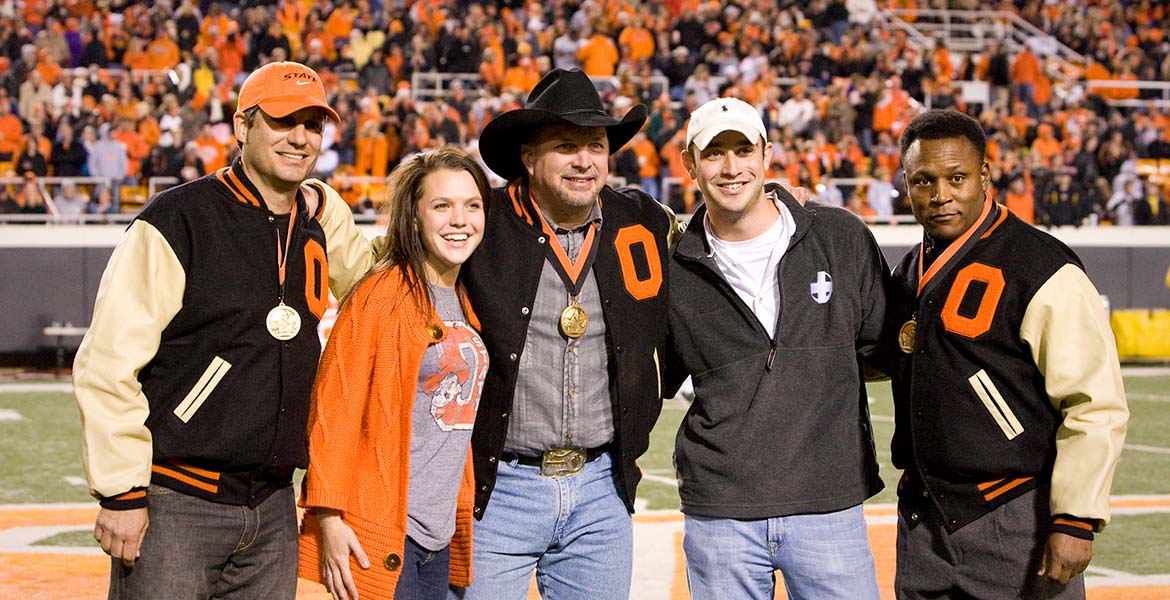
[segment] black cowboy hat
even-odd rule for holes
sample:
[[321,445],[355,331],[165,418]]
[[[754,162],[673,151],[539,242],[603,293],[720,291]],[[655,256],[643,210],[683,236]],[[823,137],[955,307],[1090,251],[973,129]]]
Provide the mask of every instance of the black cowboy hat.
[[647,109],[642,103],[635,106],[622,118],[613,117],[608,114],[593,83],[580,69],[553,69],[539,81],[530,94],[524,108],[508,111],[496,117],[485,126],[479,141],[480,153],[488,167],[499,176],[512,180],[527,174],[520,155],[520,148],[537,126],[554,124],[569,124],[588,127],[604,127],[607,133],[610,154],[615,153],[639,131],[647,116]]

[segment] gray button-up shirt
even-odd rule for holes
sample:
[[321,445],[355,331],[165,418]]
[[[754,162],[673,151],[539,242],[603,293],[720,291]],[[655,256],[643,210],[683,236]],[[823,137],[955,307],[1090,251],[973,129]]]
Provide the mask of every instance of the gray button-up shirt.
[[[613,409],[610,397],[605,325],[599,291],[592,269],[585,275],[586,281],[577,299],[589,316],[588,328],[582,338],[572,339],[561,333],[559,325],[560,313],[571,302],[571,295],[554,267],[546,260],[543,267],[520,363],[511,416],[504,451],[524,455],[538,455],[545,450],[565,446],[591,448],[605,445],[614,439]],[[576,260],[583,246],[589,223],[597,222],[598,231],[594,243],[600,243],[601,214],[599,205],[595,205],[590,222],[571,231],[558,227],[545,215],[570,260]]]

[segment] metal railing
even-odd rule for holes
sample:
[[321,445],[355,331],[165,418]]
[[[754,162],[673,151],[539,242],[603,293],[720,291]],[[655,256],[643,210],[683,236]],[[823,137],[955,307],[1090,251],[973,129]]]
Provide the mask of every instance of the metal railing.
[[[478,98],[486,94],[485,85],[481,76],[474,73],[433,73],[415,72],[411,78],[411,95],[417,101],[441,100],[449,97],[452,84],[460,81],[467,96],[473,98]],[[634,80],[642,84],[650,97],[657,97],[669,90],[669,80],[665,76],[652,75],[647,77],[635,77]],[[603,95],[620,88],[621,82],[619,77],[591,76],[594,85]],[[722,78],[711,77],[720,82]]]
[[175,186],[181,182],[180,178],[174,177],[157,176],[148,178],[147,187],[147,197],[148,199],[152,197],[159,191]]
[[482,77],[475,73],[458,73],[414,72],[411,77],[411,97],[417,101],[423,101],[449,98],[451,87],[454,82],[460,82],[468,98],[479,98],[485,94],[484,86]]
[[1009,11],[982,10],[895,9],[884,9],[879,12],[885,24],[907,32],[913,42],[925,47],[930,44],[928,38],[937,36],[951,49],[961,52],[983,52],[994,42],[1002,42],[1010,52],[1017,52],[1025,46],[1031,46],[1038,55],[1053,57],[1060,65],[1060,77],[1065,78],[1071,67],[1080,67],[1086,64],[1085,57],[1061,42],[1053,36]]

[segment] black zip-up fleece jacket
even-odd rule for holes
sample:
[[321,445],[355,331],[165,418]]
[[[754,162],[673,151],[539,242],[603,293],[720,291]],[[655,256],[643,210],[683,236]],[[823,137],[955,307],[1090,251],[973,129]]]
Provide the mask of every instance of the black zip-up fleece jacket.
[[[603,218],[593,270],[602,300],[602,316],[605,321],[609,371],[608,375],[615,427],[615,461],[618,466],[623,499],[630,513],[641,474],[634,461],[648,448],[650,434],[661,409],[660,359],[664,351],[666,327],[666,299],[667,235],[674,223],[666,211],[647,194],[628,188],[615,190],[606,186],[600,195]],[[481,332],[491,360],[475,424],[472,441],[476,488],[474,516],[481,520],[494,486],[499,456],[503,448],[532,307],[549,248],[547,234],[542,230],[536,208],[526,196],[514,203],[504,188],[493,191],[492,209],[488,214],[483,241],[464,267],[461,275],[474,309],[482,324]],[[557,327],[557,323],[537,323],[530,326]]]
[[[749,307],[737,295],[716,266],[703,226],[707,207],[701,207],[671,254],[670,305],[666,396],[672,395],[686,375],[693,375],[696,397],[678,432],[674,459],[684,514],[713,517],[751,519],[841,510],[858,504],[881,489],[859,359],[875,352],[882,328],[889,271],[873,235],[858,218],[844,210],[811,202],[803,208],[781,187],[768,183],[766,192],[777,195],[795,218],[796,230],[776,270],[781,293],[776,335],[772,340]],[[832,293],[824,303],[824,282],[831,278]]]

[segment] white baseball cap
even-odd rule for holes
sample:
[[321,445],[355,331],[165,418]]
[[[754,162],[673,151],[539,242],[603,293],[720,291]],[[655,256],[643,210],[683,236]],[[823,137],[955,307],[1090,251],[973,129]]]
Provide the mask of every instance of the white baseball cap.
[[691,113],[686,136],[687,147],[694,143],[699,150],[703,150],[717,135],[725,131],[736,131],[752,142],[766,141],[767,137],[766,130],[759,112],[755,108],[743,101],[733,98],[719,98],[707,102]]

